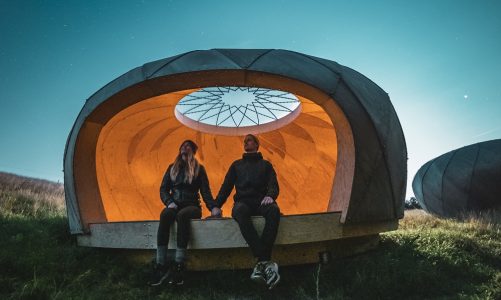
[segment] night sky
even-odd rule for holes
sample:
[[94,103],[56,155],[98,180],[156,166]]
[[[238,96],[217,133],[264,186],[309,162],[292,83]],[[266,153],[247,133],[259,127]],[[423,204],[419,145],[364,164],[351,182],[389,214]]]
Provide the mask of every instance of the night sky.
[[271,48],[292,50],[332,60],[356,70],[373,80],[389,94],[403,127],[408,149],[408,197],[413,194],[409,184],[418,168],[432,158],[462,146],[501,137],[501,1],[335,1],[26,1],[0,1],[0,170],[35,177],[58,181],[63,181],[62,164],[66,139],[75,120],[86,99],[103,86],[120,75],[147,62],[198,49],[227,48]]

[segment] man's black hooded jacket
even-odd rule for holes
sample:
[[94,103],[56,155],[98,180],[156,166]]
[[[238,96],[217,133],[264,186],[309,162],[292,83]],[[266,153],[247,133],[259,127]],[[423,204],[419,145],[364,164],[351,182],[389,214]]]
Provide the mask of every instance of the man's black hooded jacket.
[[264,197],[268,196],[276,200],[279,194],[279,186],[273,166],[269,161],[265,160],[260,152],[254,153],[244,153],[242,158],[232,163],[226,175],[223,183],[216,198],[217,207],[221,207],[225,203],[235,185],[236,191],[234,198],[234,202],[244,202],[253,207],[259,206]]

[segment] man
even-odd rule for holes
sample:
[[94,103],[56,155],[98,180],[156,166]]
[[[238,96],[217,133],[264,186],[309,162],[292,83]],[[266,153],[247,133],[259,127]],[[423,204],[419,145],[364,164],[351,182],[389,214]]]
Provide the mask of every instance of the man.
[[[219,216],[221,212],[220,208],[226,201],[235,185],[236,190],[232,212],[232,216],[238,224],[243,237],[249,245],[253,254],[257,261],[251,276],[253,281],[264,281],[271,290],[279,281],[278,265],[271,261],[272,248],[276,238],[280,219],[280,211],[276,202],[279,192],[279,188],[274,168],[270,162],[264,159],[259,151],[259,138],[249,133],[244,140],[244,153],[242,159],[237,160],[230,166],[216,199],[217,206],[213,208],[211,212],[213,216]],[[264,216],[265,226],[260,238],[251,220],[254,215]]]

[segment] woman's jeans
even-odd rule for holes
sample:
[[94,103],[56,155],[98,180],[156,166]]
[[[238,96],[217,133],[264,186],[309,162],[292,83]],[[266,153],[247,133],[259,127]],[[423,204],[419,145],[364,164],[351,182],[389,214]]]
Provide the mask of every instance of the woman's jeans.
[[170,234],[170,228],[174,221],[177,221],[177,248],[181,248],[186,249],[190,238],[190,227],[191,229],[190,220],[193,219],[200,219],[202,214],[201,212],[201,208],[197,206],[187,206],[182,208],[178,207],[177,209],[170,208],[166,208],[161,212],[160,219],[157,236],[157,246],[168,246]]

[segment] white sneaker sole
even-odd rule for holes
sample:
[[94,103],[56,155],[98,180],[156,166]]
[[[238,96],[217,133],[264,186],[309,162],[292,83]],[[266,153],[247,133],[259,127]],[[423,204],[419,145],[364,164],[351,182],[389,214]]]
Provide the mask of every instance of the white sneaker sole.
[[162,285],[167,278],[169,274],[165,274],[157,283],[154,283],[148,284],[153,287]]
[[262,284],[266,283],[266,281],[263,276],[251,276],[251,278],[250,276],[251,280],[257,283]]
[[270,280],[273,282],[269,283],[267,281],[268,289],[270,290],[274,288],[278,283],[280,280],[280,275],[278,273],[274,273],[276,274],[276,277],[272,277],[274,278]]
[[169,282],[169,284],[177,286],[180,286],[184,284],[184,279],[183,281],[177,282]]

